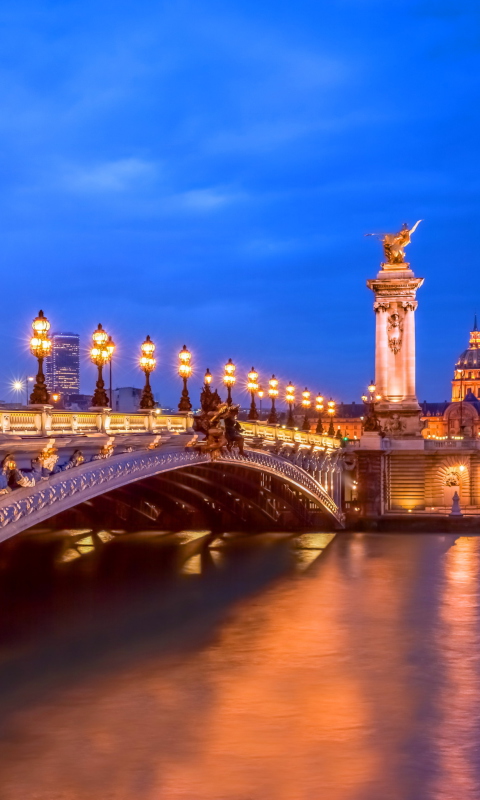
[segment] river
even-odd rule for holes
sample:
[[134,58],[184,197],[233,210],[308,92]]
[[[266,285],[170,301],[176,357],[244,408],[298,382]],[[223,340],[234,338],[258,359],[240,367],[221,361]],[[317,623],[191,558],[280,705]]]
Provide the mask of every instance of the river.
[[320,533],[293,539],[287,535],[232,536],[212,541],[207,532],[44,531],[18,537],[0,546],[0,800],[302,800],[469,800],[480,796],[480,538],[449,535],[385,535],[341,533],[334,538]]

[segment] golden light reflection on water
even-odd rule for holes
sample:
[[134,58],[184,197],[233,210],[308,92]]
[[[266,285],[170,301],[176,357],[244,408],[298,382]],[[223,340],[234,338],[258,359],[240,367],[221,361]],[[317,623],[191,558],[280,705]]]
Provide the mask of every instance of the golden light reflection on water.
[[[175,561],[177,571],[187,573],[179,586],[192,586],[182,649],[155,653],[126,643],[124,657],[99,670],[79,670],[74,679],[11,715],[0,759],[1,800],[88,800],[92,797],[113,800],[391,800],[472,800],[478,796],[478,769],[472,756],[478,737],[479,685],[479,574],[480,540],[435,537],[340,535],[324,550],[320,534],[311,534],[280,547],[290,547],[300,566],[306,557],[315,559],[308,572],[286,574],[229,607],[201,639],[195,639],[206,615],[226,605],[225,587],[242,577],[249,586],[253,574],[234,553],[251,558],[254,570],[277,552],[273,537],[250,541],[219,539],[212,551],[205,543],[206,567],[202,573],[202,555],[197,551]],[[180,550],[202,544],[180,538]],[[204,612],[195,618],[196,606],[208,599]],[[115,615],[119,617],[129,609],[116,604]],[[153,615],[152,630],[161,623]],[[167,598],[168,615],[174,601]],[[183,621],[175,615],[174,628]]]
[[440,599],[440,625],[437,632],[440,659],[438,665],[440,677],[438,706],[442,713],[440,723],[436,728],[435,743],[441,768],[433,786],[433,796],[438,800],[479,798],[480,794],[478,767],[478,742],[480,711],[479,596],[480,549],[480,537],[463,537],[458,539],[446,556],[443,590]]

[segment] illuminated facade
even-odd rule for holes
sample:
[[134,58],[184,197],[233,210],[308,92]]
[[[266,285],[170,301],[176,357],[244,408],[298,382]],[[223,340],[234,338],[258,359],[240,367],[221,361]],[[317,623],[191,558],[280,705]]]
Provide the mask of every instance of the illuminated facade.
[[79,394],[80,388],[80,377],[79,338],[79,334],[56,332],[51,335],[52,343],[52,353],[45,361],[45,371],[48,390],[68,394]]
[[454,373],[454,377],[452,381],[452,401],[457,401],[464,400],[468,394],[473,394],[476,398],[480,398],[480,331],[478,331],[476,315],[475,317],[473,329],[470,334],[469,346],[466,350],[462,352],[455,366]]

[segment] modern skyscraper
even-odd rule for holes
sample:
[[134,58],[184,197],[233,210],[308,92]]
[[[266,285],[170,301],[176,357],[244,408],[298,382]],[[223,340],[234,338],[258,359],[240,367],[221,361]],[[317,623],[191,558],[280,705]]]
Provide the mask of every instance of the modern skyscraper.
[[79,372],[79,335],[72,333],[55,332],[51,335],[52,341],[52,353],[45,361],[45,373],[47,386],[50,391],[56,391],[69,394],[78,394],[80,389]]

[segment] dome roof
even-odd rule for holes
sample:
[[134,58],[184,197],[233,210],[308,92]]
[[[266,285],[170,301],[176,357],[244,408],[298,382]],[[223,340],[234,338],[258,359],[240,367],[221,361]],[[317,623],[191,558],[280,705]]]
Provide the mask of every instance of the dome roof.
[[480,349],[478,348],[470,349],[470,348],[462,352],[455,366],[457,369],[466,368],[476,369],[480,369]]
[[473,329],[470,334],[469,348],[462,352],[458,360],[455,365],[455,369],[480,369],[480,333],[477,326],[477,318],[475,314],[474,324]]

